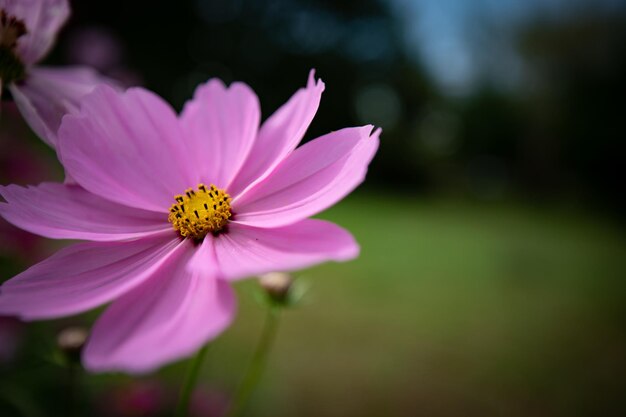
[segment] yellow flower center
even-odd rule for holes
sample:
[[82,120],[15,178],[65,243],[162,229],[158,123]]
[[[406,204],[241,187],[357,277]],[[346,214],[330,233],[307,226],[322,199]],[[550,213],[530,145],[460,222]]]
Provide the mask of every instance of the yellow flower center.
[[208,189],[204,184],[199,184],[196,191],[191,188],[185,191],[185,195],[179,195],[175,196],[176,203],[170,208],[168,220],[182,237],[188,237],[197,240],[201,240],[209,233],[216,233],[223,229],[231,216],[230,205],[231,198],[226,192],[212,185]]

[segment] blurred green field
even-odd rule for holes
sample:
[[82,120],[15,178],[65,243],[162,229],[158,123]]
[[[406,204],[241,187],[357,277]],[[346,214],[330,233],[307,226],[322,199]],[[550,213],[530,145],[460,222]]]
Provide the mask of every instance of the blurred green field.
[[[274,351],[260,389],[255,394],[249,416],[333,416],[560,416],[619,415],[623,397],[620,382],[626,370],[625,296],[626,242],[620,226],[584,213],[574,214],[572,207],[525,207],[518,204],[494,204],[400,198],[389,195],[358,192],[320,217],[335,221],[353,232],[363,248],[360,258],[349,263],[323,265],[297,274],[298,280],[311,287],[300,307],[284,312]],[[65,370],[45,360],[53,356],[54,333],[61,327],[83,319],[31,324],[27,345],[22,354],[23,368],[9,370],[1,384],[5,398],[22,404],[32,417],[57,415],[64,406],[58,399],[63,393]],[[234,325],[211,346],[201,383],[230,393],[244,372],[262,326],[264,311],[254,297],[258,284],[253,279],[237,284],[241,309]],[[88,404],[104,386],[129,382],[129,376],[83,376],[83,409],[94,409]],[[187,362],[167,366],[160,374],[172,389],[178,387]],[[145,376],[140,379],[152,381],[156,376]]]
[[[312,286],[303,307],[286,312],[263,388],[256,394],[253,416],[468,416],[475,415],[538,416],[619,415],[622,399],[620,382],[626,370],[624,320],[626,242],[617,227],[584,214],[573,215],[571,208],[540,208],[406,199],[359,193],[320,216],[335,221],[352,231],[362,246],[361,258],[348,264],[327,264],[297,275]],[[232,381],[243,369],[261,325],[263,313],[251,296],[255,282],[240,284],[241,311],[236,325],[216,343],[205,376],[214,381]]]

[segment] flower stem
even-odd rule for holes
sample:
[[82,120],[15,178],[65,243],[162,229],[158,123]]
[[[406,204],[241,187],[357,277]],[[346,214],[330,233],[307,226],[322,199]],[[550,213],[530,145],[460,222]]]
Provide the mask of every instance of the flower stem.
[[278,326],[280,307],[275,305],[269,305],[264,326],[257,346],[253,357],[241,383],[235,395],[231,406],[227,415],[229,417],[235,417],[243,414],[251,396],[258,384],[266,365],[269,353],[275,337]]
[[178,417],[186,417],[188,413],[190,399],[198,379],[199,372],[201,368],[204,358],[208,349],[208,344],[200,349],[192,360],[192,361],[188,370],[184,384],[181,390],[175,416]]
[[75,362],[70,362],[67,366],[68,370],[67,389],[67,395],[68,417],[75,417],[79,415],[78,408],[78,395],[77,391],[78,387],[78,379],[80,370]]

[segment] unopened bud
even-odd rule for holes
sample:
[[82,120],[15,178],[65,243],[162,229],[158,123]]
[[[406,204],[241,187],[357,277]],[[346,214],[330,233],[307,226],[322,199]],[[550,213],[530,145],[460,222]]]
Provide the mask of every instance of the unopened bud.
[[88,331],[81,327],[69,327],[62,330],[57,337],[57,344],[59,348],[66,356],[69,360],[79,361],[82,349],[88,337]]
[[287,301],[290,290],[293,282],[293,278],[290,274],[282,272],[274,272],[262,275],[258,278],[261,286],[272,300],[279,303],[283,303]]

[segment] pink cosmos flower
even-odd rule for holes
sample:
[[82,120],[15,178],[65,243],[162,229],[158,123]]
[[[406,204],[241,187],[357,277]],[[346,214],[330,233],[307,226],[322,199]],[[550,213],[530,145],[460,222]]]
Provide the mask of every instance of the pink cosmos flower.
[[91,92],[97,84],[110,81],[100,76],[94,71],[86,67],[69,67],[57,68],[43,67],[34,65],[48,53],[55,41],[56,35],[69,16],[70,10],[67,0],[0,0],[0,95],[4,85],[8,87],[23,116],[38,136],[54,148],[56,141],[56,133],[60,125],[62,116],[71,111],[77,110],[80,98],[87,93]]
[[346,261],[358,255],[358,247],[350,233],[332,223],[308,218],[337,202],[363,181],[369,163],[377,150],[380,131],[370,126],[341,129],[296,148],[317,110],[324,85],[311,71],[308,83],[259,127],[260,113],[258,98],[248,86],[237,82],[228,87],[214,79],[199,87],[178,118],[169,104],[145,89],[133,88],[121,93],[102,85],[83,99],[79,113],[65,116],[58,133],[58,155],[76,185],[49,183],[27,188],[11,185],[0,188],[6,203],[0,203],[0,215],[16,226],[50,238],[89,240],[69,247],[11,279],[0,288],[0,314],[17,315],[26,320],[52,318],[79,313],[113,301],[95,324],[83,353],[83,364],[92,371],[120,370],[140,373],[189,355],[230,325],[236,308],[230,281],[272,271],[301,269],[327,260]]

